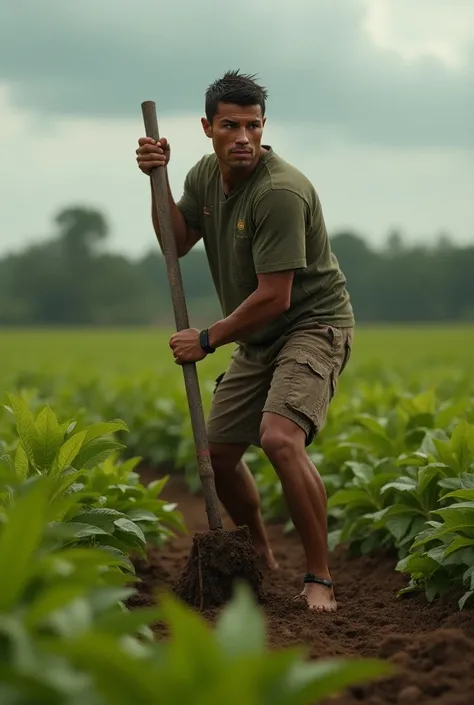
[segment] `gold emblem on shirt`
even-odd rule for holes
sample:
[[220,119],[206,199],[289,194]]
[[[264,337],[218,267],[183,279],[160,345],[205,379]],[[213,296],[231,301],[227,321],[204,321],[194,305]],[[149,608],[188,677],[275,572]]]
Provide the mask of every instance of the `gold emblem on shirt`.
[[237,222],[237,229],[241,231],[244,230],[245,226],[244,220],[240,218]]

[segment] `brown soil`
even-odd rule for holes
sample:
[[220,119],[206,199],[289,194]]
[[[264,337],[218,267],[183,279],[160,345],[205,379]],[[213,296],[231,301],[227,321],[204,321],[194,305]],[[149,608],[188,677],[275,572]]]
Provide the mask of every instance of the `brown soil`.
[[[281,525],[270,525],[268,531],[274,553],[280,565],[278,573],[263,573],[264,607],[267,618],[268,642],[270,647],[304,646],[311,658],[370,656],[387,659],[398,666],[398,675],[367,686],[353,688],[331,701],[332,705],[386,705],[390,704],[445,705],[474,705],[474,610],[465,608],[461,613],[457,607],[457,595],[428,604],[422,595],[398,598],[396,592],[406,584],[406,578],[395,572],[395,556],[384,554],[350,558],[344,550],[337,550],[332,556],[330,566],[339,608],[335,614],[320,614],[308,612],[304,605],[291,599],[301,591],[304,570],[303,553],[296,535],[284,536]],[[175,587],[190,555],[194,532],[208,532],[207,519],[202,498],[191,496],[180,479],[172,478],[166,487],[163,497],[178,504],[184,515],[189,531],[189,536],[176,538],[163,550],[150,549],[147,563],[139,562],[137,570],[143,582],[133,604],[153,603],[159,589]],[[203,613],[212,624],[218,613],[218,609],[206,609]],[[232,525],[224,513],[225,528],[232,529]],[[146,482],[152,479],[147,472]]]
[[257,601],[261,602],[263,598],[262,589],[263,575],[259,569],[257,556],[247,526],[232,530],[209,531],[194,534],[192,547],[188,560],[174,590],[178,597],[188,604],[201,610],[212,607],[222,606],[231,599],[235,580],[243,580],[250,586]]

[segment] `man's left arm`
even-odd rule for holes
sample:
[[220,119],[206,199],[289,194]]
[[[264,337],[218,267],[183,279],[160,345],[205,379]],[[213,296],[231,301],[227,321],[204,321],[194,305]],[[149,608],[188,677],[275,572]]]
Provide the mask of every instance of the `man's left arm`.
[[[244,339],[268,324],[288,309],[290,305],[293,280],[295,269],[306,267],[306,203],[301,197],[289,190],[278,189],[267,192],[257,203],[254,216],[255,230],[252,243],[253,259],[258,281],[257,289],[230,315],[212,325],[208,330],[208,343],[213,348]],[[199,342],[199,331],[192,329],[173,334],[170,342],[177,364],[203,359],[206,354]]]
[[306,266],[306,203],[300,196],[286,189],[268,191],[260,200],[255,209],[255,229],[252,246],[253,258],[258,281],[257,289],[230,315],[209,327],[209,342],[212,347],[218,347],[245,338],[268,324],[290,307],[292,287],[295,270]]

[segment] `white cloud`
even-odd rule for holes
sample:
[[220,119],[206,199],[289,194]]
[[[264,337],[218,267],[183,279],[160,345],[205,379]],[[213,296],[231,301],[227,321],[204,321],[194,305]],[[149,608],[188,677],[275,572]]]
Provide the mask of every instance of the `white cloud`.
[[377,46],[397,52],[405,60],[412,61],[422,57],[429,56],[439,58],[452,68],[460,68],[466,65],[467,56],[474,39],[474,3],[470,0],[365,0],[367,13],[364,25],[371,39]]

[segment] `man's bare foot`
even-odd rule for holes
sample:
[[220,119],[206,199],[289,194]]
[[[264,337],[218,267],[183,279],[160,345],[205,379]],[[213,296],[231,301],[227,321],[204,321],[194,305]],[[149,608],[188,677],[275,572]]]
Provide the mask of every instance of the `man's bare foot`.
[[[308,605],[309,608],[320,612],[333,612],[337,610],[337,603],[335,599],[334,592],[331,583],[327,585],[314,581],[315,582],[310,581],[306,583],[302,592],[293,599],[298,600],[304,599]],[[330,577],[325,579],[330,581]],[[313,581],[315,577],[313,574]]]
[[279,565],[274,557],[273,552],[266,546],[262,548],[256,547],[256,552],[260,562],[264,568],[274,571],[279,569]]

